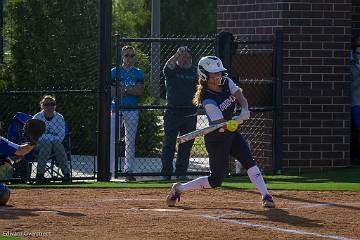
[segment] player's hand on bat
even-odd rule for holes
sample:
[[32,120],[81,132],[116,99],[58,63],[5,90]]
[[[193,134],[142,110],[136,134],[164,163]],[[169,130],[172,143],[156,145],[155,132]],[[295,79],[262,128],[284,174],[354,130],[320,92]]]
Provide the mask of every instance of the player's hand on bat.
[[232,119],[237,121],[237,122],[240,126],[243,122],[243,120],[241,116],[241,115],[236,115],[238,116],[234,116]]

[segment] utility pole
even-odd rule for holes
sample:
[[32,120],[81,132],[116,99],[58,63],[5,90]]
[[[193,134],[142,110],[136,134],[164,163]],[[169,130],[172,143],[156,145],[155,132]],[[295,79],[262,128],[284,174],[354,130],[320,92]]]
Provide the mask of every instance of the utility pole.
[[[155,99],[154,104],[159,104],[160,102],[160,83],[161,71],[160,46],[160,42],[152,42],[151,45],[151,77],[153,93],[154,99]],[[151,31],[151,37],[156,38],[160,37],[160,0],[152,0]]]

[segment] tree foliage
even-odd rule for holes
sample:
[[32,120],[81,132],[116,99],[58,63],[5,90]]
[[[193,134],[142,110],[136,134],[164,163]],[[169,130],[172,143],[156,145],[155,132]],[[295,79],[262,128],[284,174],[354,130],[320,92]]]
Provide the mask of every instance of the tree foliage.
[[[88,89],[97,91],[99,71],[99,0],[6,0],[4,37],[6,41],[6,50],[5,63],[0,66],[1,75],[0,84],[0,91],[21,90],[39,90],[46,94],[50,90]],[[161,29],[162,35],[175,34],[197,35],[216,33],[216,28],[215,14],[216,4],[215,0],[176,0],[166,1],[162,0],[161,5]],[[83,152],[94,153],[95,149],[96,129],[96,114],[97,102],[96,95],[89,94],[83,95],[57,94],[58,106],[57,110],[64,115],[66,120],[72,128],[72,137],[86,147],[78,150]],[[151,25],[151,0],[113,0],[112,25],[113,36],[116,32],[125,37],[142,37],[149,36]],[[147,152],[152,154],[159,150],[161,142],[160,136],[159,113],[155,111],[143,111],[140,117],[137,144],[137,153],[144,156]],[[34,115],[39,109],[38,103],[42,94],[8,97],[1,102],[1,113],[7,120],[17,111],[22,111]],[[150,59],[147,45],[134,44],[137,49],[138,65],[145,73],[146,92],[140,101],[147,104],[152,102],[150,88]],[[113,37],[113,58],[115,57],[115,42]]]
[[161,29],[162,35],[174,34],[175,35],[189,35],[196,36],[208,34],[216,34],[216,0],[161,0]]
[[125,37],[142,37],[150,31],[151,25],[151,1],[147,0],[113,0],[112,13],[112,29],[113,33],[117,33]]
[[97,83],[98,71],[98,55],[96,51],[98,47],[98,0],[47,0],[37,1],[16,0],[7,2],[6,9],[6,30],[7,42],[11,57],[9,63],[9,69],[14,77],[11,82],[14,89],[42,89],[51,88],[60,89],[65,87],[70,88],[82,89],[86,88],[94,89]]

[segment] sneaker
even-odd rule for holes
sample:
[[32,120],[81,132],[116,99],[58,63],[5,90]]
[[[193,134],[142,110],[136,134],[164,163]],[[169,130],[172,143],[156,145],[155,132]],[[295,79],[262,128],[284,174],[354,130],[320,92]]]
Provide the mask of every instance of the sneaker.
[[271,195],[265,195],[264,197],[263,195],[262,202],[262,206],[265,208],[275,208],[275,204]]
[[178,187],[182,184],[180,183],[174,183],[172,186],[171,190],[168,196],[167,197],[166,202],[169,207],[175,207],[177,199],[179,201],[180,201],[180,197],[181,193],[179,189],[178,191]]
[[171,176],[162,176],[159,178],[163,181],[171,181]]
[[125,179],[126,182],[136,181],[136,178],[133,176],[126,176]]
[[72,182],[71,179],[70,174],[64,174],[62,181],[62,183],[71,183]]
[[190,180],[187,176],[181,175],[183,176],[177,176],[176,178],[181,181],[186,181]]
[[43,184],[48,182],[47,181],[44,176],[44,174],[37,174],[36,176],[35,183],[39,184]]

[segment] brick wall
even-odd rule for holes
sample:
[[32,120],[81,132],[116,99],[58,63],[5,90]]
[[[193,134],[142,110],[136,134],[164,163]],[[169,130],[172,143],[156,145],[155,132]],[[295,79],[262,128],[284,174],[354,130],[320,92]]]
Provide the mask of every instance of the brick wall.
[[353,31],[355,31],[360,32],[360,1],[358,1],[354,0],[352,4],[352,27]]
[[283,84],[284,88],[283,107],[283,160],[282,165],[284,169],[297,169],[330,166],[345,166],[349,164],[350,118],[350,84],[348,59],[350,46],[351,32],[352,5],[350,0],[335,0],[329,1],[315,0],[299,1],[261,0],[252,1],[240,0],[218,0],[218,16],[217,23],[218,29],[232,32],[235,36],[246,35],[250,39],[265,39],[272,38],[276,29],[282,29],[284,33],[284,77]]
[[[255,1],[243,0],[218,0],[217,9],[217,29],[231,32],[236,36],[241,36],[246,35],[249,40],[266,39],[271,39],[274,33],[274,29],[281,25],[282,20],[281,13],[282,3],[278,3],[278,0],[265,0],[261,1],[259,0]],[[252,3],[256,1],[256,4]]]

